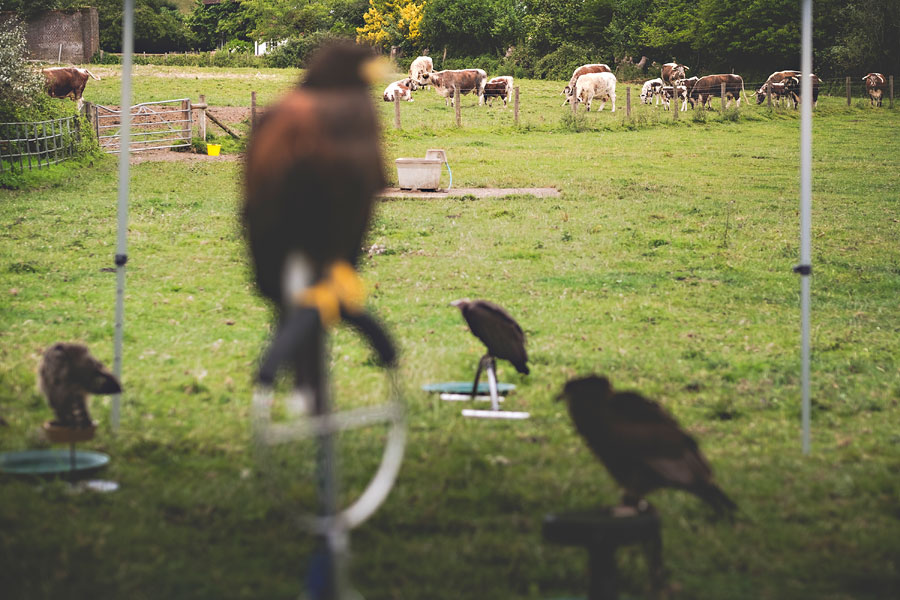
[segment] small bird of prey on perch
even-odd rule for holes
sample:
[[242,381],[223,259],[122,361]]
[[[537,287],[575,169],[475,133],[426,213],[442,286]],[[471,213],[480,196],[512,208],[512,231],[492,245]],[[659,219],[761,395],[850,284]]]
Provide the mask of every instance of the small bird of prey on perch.
[[113,374],[98,360],[91,355],[87,347],[81,344],[60,342],[49,347],[45,350],[39,369],[39,387],[46,397],[56,416],[55,425],[74,428],[89,428],[94,426],[89,413],[87,405],[88,394],[114,394],[122,392],[120,384]]
[[697,444],[659,404],[634,392],[614,392],[610,383],[605,377],[591,375],[568,381],[557,399],[566,401],[575,428],[612,476],[624,490],[622,506],[613,509],[615,514],[625,515],[647,510],[649,506],[644,499],[645,495],[659,488],[676,488],[690,492],[708,504],[719,514],[730,514],[737,506],[713,481],[712,470]]

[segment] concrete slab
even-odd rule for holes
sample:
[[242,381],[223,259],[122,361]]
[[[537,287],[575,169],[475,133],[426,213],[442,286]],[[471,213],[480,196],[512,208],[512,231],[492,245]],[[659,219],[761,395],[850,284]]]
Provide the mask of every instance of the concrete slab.
[[472,196],[476,198],[503,197],[514,195],[529,195],[541,198],[551,198],[560,196],[560,192],[555,188],[454,188],[449,191],[444,190],[434,191],[420,191],[402,190],[398,188],[388,188],[378,195],[383,199],[434,199],[457,198],[467,196]]

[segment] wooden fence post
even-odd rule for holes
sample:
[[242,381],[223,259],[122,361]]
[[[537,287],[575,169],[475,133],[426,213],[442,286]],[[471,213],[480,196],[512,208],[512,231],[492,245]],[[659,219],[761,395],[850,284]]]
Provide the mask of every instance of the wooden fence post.
[[[517,85],[514,89],[514,121],[516,126],[520,125],[519,124],[519,101],[520,89]],[[893,86],[893,78],[891,75],[891,86]],[[890,88],[893,89],[893,87]]]
[[847,106],[851,106],[851,79],[848,75],[846,78],[846,88]]
[[723,81],[721,84],[721,89],[720,87],[721,95],[721,108],[723,112],[725,111],[726,107],[726,83]]
[[767,82],[766,85],[766,91],[768,108],[771,109],[772,105],[771,82]]
[[205,95],[200,93],[198,106],[199,110],[199,117],[198,119],[199,135],[205,144],[207,137],[206,112],[207,105]]
[[454,101],[456,121],[457,126],[461,128],[461,115],[460,96],[460,92],[459,87],[454,87]]
[[894,76],[890,74],[889,79],[889,91],[890,93],[889,108],[893,108],[894,92]]
[[675,95],[676,90],[673,85],[673,97],[670,101],[670,107],[674,106],[673,115],[673,120],[676,121],[679,119],[679,113],[677,101]]
[[256,106],[257,106],[256,91],[251,91],[251,119],[250,123],[251,127],[251,132],[255,128],[256,122],[256,115],[257,111]]
[[572,112],[573,118],[577,114],[577,110],[578,98],[573,89],[570,98],[570,105]]
[[626,86],[626,117],[631,117],[631,90],[630,86]]
[[393,98],[394,100],[394,124],[396,129],[399,130],[401,129],[401,124],[400,101],[400,95],[395,89]]

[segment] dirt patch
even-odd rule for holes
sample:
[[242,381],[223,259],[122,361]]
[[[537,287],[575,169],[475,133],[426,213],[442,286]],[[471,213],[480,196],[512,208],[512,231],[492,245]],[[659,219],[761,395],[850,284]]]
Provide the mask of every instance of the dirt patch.
[[130,164],[139,164],[145,162],[177,162],[182,163],[213,162],[233,162],[242,159],[243,154],[229,154],[217,156],[210,156],[192,152],[161,149],[136,152],[131,154]]
[[[249,122],[251,111],[250,107],[218,106],[210,106],[207,110],[221,121],[227,124],[237,124],[245,121]],[[194,109],[194,123],[196,123],[199,116],[199,110]],[[257,112],[257,118],[262,112],[258,107]],[[216,127],[214,124],[208,124],[208,126]]]

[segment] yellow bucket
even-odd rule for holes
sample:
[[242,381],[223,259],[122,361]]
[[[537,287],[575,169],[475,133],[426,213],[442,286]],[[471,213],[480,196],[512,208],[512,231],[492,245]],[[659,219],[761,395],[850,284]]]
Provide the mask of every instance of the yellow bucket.
[[210,156],[219,156],[221,148],[221,144],[207,144],[207,154]]

